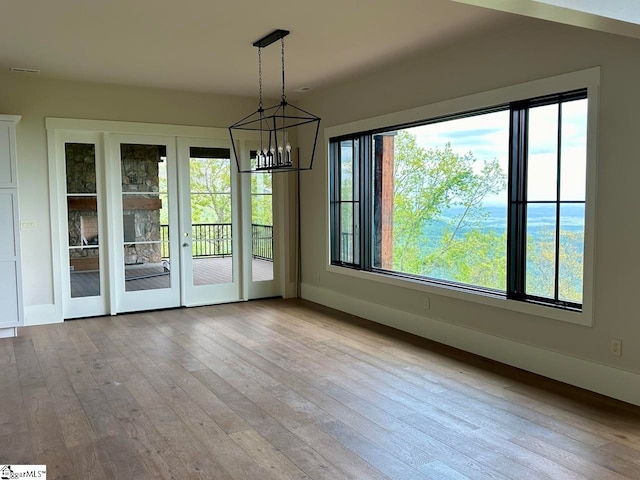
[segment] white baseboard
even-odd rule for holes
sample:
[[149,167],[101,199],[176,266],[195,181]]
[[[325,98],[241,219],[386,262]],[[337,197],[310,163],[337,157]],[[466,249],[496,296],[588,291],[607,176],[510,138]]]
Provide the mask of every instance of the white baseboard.
[[382,324],[426,338],[534,373],[630,403],[640,406],[640,375],[588,360],[530,345],[467,328],[377,304],[314,285],[302,283],[302,298]]
[[7,328],[0,328],[0,338],[11,338],[17,336],[17,328],[15,327],[9,327]]
[[24,307],[24,326],[31,326],[47,324],[59,323],[63,322],[63,318],[61,312],[58,311],[55,305],[51,304],[44,304],[42,305],[33,305]]

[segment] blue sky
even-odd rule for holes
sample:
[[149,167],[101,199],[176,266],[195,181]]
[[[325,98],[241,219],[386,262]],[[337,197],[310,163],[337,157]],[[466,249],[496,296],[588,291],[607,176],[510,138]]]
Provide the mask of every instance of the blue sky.
[[[482,162],[497,159],[504,172],[508,173],[509,111],[503,111],[431,124],[410,129],[420,146],[426,149],[444,146],[448,141],[456,153],[463,154],[472,152],[478,161],[478,170],[482,169]],[[528,200],[556,200],[557,170],[556,166],[557,152],[557,104],[530,109],[529,145]],[[587,100],[578,100],[563,104],[562,118],[561,185],[561,200],[584,200],[586,179],[585,163],[586,155],[586,122]],[[507,195],[506,190],[501,193],[484,199],[487,204],[506,203]]]

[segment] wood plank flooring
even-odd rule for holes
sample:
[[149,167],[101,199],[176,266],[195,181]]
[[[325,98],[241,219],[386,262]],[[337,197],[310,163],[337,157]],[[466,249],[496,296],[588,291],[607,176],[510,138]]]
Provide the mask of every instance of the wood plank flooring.
[[0,339],[0,465],[15,463],[47,464],[49,479],[208,479],[243,480],[317,479],[536,479],[640,479],[640,409],[300,300],[268,300],[206,307],[141,313],[71,321],[61,324],[20,329],[19,338]]

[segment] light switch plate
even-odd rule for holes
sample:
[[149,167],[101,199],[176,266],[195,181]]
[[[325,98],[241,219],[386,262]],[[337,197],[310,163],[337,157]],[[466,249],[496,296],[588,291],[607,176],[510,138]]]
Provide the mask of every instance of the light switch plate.
[[21,231],[33,231],[37,230],[37,225],[35,221],[21,221],[20,223],[20,227]]

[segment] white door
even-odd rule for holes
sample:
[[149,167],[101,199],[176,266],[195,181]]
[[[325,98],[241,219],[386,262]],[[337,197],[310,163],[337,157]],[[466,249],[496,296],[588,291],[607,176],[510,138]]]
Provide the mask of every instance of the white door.
[[110,135],[107,141],[110,148],[108,156],[118,161],[111,161],[107,177],[107,187],[111,195],[109,225],[111,229],[110,245],[113,251],[112,271],[115,295],[111,298],[111,313],[115,313],[175,307],[180,306],[180,271],[178,207],[178,191],[175,137],[127,135]]
[[239,219],[239,186],[237,169],[230,142],[223,140],[179,138],[178,143],[181,213],[180,243],[181,253],[182,305],[190,306],[237,301],[241,300],[241,288],[242,230]]

